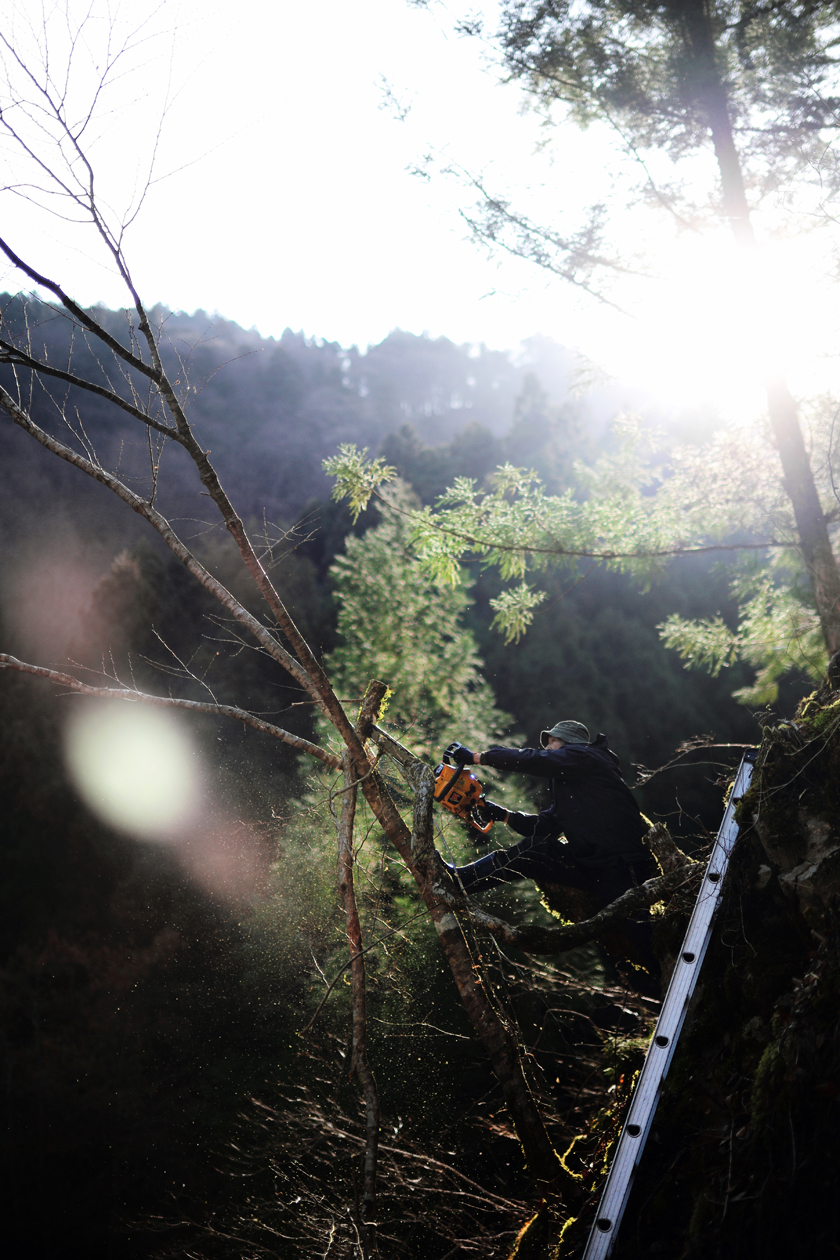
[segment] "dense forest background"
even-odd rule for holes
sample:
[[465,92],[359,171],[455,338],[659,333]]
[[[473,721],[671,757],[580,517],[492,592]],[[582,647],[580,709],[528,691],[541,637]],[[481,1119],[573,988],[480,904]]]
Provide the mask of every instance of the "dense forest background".
[[[3,1176],[11,1206],[7,1227],[19,1255],[260,1254],[252,1226],[272,1231],[274,1254],[309,1254],[277,1204],[313,1204],[325,1195],[310,1123],[326,1090],[343,1116],[344,998],[340,991],[303,1038],[337,939],[330,860],[304,807],[315,788],[297,757],[250,731],[201,720],[195,726],[217,815],[219,881],[202,881],[167,847],[131,841],[92,817],[63,771],[62,727],[76,700],[26,678],[0,677],[0,802],[4,869],[0,923],[5,1125]],[[212,316],[160,312],[168,370],[189,372],[191,419],[242,517],[278,551],[283,595],[309,642],[324,656],[338,646],[334,564],[351,532],[360,537],[380,520],[374,507],[352,524],[345,506],[334,504],[320,463],[346,441],[385,457],[423,503],[431,503],[457,475],[483,481],[500,462],[535,468],[552,491],[576,486],[575,466],[610,447],[610,423],[625,406],[645,407],[612,383],[583,388],[574,355],[543,337],[505,353],[397,331],[363,353],[287,331],[277,342]],[[57,668],[69,660],[164,692],[174,671],[181,695],[210,684],[219,701],[246,705],[309,737],[313,713],[277,685],[263,658],[230,642],[203,593],[122,506],[7,424],[0,431],[5,486],[0,508],[2,633],[8,651]],[[465,620],[511,737],[533,743],[545,723],[571,716],[608,735],[632,784],[636,765],[662,766],[685,738],[708,734],[736,746],[756,739],[755,719],[730,696],[745,679],[738,668],[719,678],[689,671],[661,644],[656,626],[668,615],[732,617],[727,578],[709,559],[683,558],[651,590],[603,569],[550,576],[533,628],[520,643],[506,646],[490,626],[498,578],[476,566]],[[408,1161],[434,1153],[443,1165],[513,1198],[521,1173],[515,1141],[495,1115],[492,1077],[472,1044],[429,938],[399,934],[400,873],[389,871],[393,948],[371,982],[382,1038],[377,1069],[393,1140]],[[613,1030],[614,1069],[599,1061],[599,1089],[622,1088],[621,1055],[632,1064],[649,1010],[621,991],[595,950],[565,956],[565,1016],[554,1019],[556,975],[523,981],[515,957],[487,959],[555,1093],[557,1111],[572,1134],[587,1060],[568,1044],[603,1046],[597,1027]],[[720,817],[719,767],[704,765],[661,773],[639,792],[640,804],[690,846],[702,845]],[[234,573],[225,539],[179,476],[175,450],[160,510],[183,522],[198,554],[219,574]],[[128,479],[147,455],[88,395],[74,401],[80,428],[105,463],[115,455]],[[57,363],[68,359],[67,324],[29,303],[30,334]],[[311,1153],[292,1176],[289,1154],[248,1164],[242,1151],[295,1149],[281,1116],[298,1116],[300,1146]],[[417,1233],[402,1236],[407,1255],[442,1257],[446,1246],[428,1237],[422,1204],[415,1204]],[[664,444],[710,431],[715,417],[694,415],[665,430]],[[74,369],[95,379],[101,370],[84,345],[74,346]],[[33,385],[33,415],[54,406],[49,391]],[[353,1186],[348,1167],[338,1177],[334,1213]],[[803,692],[794,679],[783,693],[782,710]],[[123,316],[99,310],[98,318],[118,330]],[[412,1066],[435,1069],[433,1089]],[[522,912],[543,913],[532,898]]]

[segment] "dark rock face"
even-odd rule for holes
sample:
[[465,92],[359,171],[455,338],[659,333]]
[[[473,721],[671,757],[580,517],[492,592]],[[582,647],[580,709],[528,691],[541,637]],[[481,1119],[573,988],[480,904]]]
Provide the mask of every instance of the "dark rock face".
[[614,1253],[614,1260],[653,1256],[735,1260],[832,1254],[838,1248],[832,1210],[840,1151],[840,696],[832,680],[801,704],[795,722],[765,725],[752,788],[738,808],[741,837],[730,867],[722,905],[693,1010],[672,1067]]
[[826,697],[816,693],[801,704],[796,723],[766,728],[757,766],[760,774],[750,800],[750,819],[765,851],[772,875],[810,926],[819,932],[840,889],[840,699],[831,691]]

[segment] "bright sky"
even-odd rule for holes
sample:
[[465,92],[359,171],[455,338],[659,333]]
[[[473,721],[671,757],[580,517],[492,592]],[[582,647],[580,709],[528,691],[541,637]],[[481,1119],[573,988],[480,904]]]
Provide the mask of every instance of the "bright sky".
[[[106,99],[95,155],[102,193],[122,214],[150,152],[168,81],[178,92],[163,125],[156,170],[177,172],[155,184],[127,237],[126,251],[144,299],[191,311],[200,307],[277,336],[287,327],[363,348],[396,327],[509,348],[536,331],[578,348],[609,371],[677,406],[707,399],[736,415],[759,407],[763,368],[786,359],[796,388],[822,387],[835,376],[836,302],[822,291],[821,255],[812,242],[778,247],[755,265],[737,261],[727,241],[656,242],[662,281],[629,292],[636,318],[627,320],[519,261],[491,259],[469,242],[459,209],[471,201],[455,181],[440,173],[425,182],[406,170],[429,150],[484,177],[493,190],[517,189],[517,202],[556,227],[573,230],[583,207],[607,193],[616,158],[606,134],[562,129],[552,157],[534,154],[540,134],[535,118],[521,113],[519,94],[483,69],[478,43],[453,35],[447,8],[416,9],[403,0],[324,0],[313,6],[294,0],[240,0],[237,5],[188,0],[156,6],[152,0],[137,0],[119,9],[129,27],[145,22],[148,39],[125,63],[135,68]],[[4,235],[21,254],[84,301],[121,305],[124,298],[89,238],[32,210],[4,193]],[[383,77],[408,113],[403,123],[383,104]],[[738,269],[752,265],[756,300],[745,305]],[[623,226],[629,252],[636,246],[640,220],[629,217]],[[18,11],[31,18],[39,0],[21,0]],[[13,273],[0,269],[0,287],[17,287]],[[54,47],[62,41],[55,8],[51,17]]]

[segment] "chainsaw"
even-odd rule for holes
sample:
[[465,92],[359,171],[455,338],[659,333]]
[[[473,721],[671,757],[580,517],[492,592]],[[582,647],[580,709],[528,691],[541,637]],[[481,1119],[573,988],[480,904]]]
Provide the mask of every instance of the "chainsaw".
[[460,766],[454,763],[450,755],[450,749],[457,745],[451,745],[444,753],[442,763],[434,769],[434,798],[447,810],[482,834],[487,834],[493,826],[493,819],[485,822],[479,808],[485,800],[482,785],[475,775],[465,766]]

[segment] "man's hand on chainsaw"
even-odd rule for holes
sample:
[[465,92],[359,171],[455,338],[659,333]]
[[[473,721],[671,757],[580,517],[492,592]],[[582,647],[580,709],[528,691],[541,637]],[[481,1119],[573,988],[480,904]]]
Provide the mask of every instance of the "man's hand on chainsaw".
[[486,822],[495,821],[503,822],[507,820],[509,811],[505,808],[488,799],[482,799],[477,807],[478,811]]
[[454,742],[447,747],[446,754],[457,764],[461,766],[474,763],[474,753],[466,746],[458,742]]

